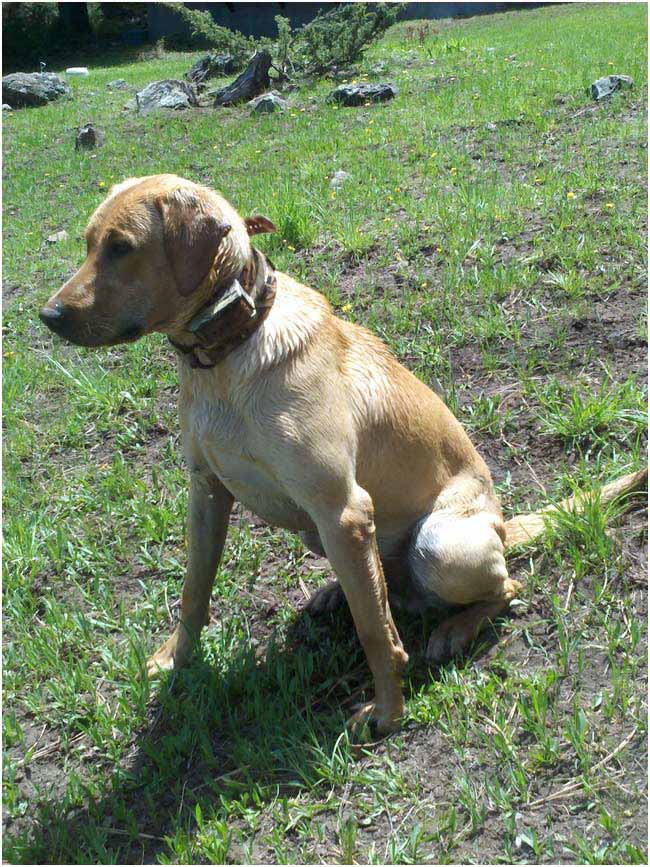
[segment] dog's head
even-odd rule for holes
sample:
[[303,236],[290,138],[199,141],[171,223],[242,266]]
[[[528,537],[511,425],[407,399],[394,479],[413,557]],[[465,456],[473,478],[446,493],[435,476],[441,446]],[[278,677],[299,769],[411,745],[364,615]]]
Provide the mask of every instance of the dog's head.
[[87,256],[78,272],[54,294],[40,312],[40,319],[57,334],[74,343],[86,346],[101,346],[130,341],[150,332],[178,333],[220,284],[225,286],[240,273],[251,257],[249,234],[273,230],[272,224],[261,216],[244,220],[218,193],[172,175],[159,175],[125,181],[112,189],[108,197],[93,214],[86,230]]

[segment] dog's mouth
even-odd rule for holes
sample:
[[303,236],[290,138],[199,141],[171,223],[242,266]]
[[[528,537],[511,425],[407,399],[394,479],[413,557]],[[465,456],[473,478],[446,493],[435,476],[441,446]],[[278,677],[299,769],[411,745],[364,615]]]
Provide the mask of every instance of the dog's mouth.
[[133,324],[126,328],[114,338],[110,341],[111,345],[119,343],[132,342],[136,341],[145,334],[145,326],[141,324]]
[[134,342],[146,333],[145,325],[140,322],[132,322],[116,333],[102,333],[92,329],[89,324],[78,323],[66,310],[60,313],[55,309],[45,307],[40,311],[39,317],[43,323],[62,339],[75,345],[91,348]]

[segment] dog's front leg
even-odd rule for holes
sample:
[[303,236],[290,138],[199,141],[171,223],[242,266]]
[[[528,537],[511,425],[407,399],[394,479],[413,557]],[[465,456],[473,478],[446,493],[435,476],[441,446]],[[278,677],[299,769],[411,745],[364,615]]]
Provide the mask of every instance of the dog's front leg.
[[183,589],[180,620],[172,635],[148,661],[147,668],[148,675],[152,676],[159,672],[181,667],[187,663],[199,639],[200,633],[208,619],[210,594],[225,542],[233,500],[232,496],[216,477],[194,470],[191,477],[188,511],[188,565]]
[[317,518],[317,527],[328,558],[339,579],[351,611],[357,631],[374,678],[375,700],[362,708],[352,719],[352,724],[357,725],[366,721],[375,726],[379,733],[385,733],[398,728],[404,711],[404,705],[400,674],[408,660],[392,618],[388,602],[387,592],[375,536],[372,499],[362,488],[356,485],[343,508]]

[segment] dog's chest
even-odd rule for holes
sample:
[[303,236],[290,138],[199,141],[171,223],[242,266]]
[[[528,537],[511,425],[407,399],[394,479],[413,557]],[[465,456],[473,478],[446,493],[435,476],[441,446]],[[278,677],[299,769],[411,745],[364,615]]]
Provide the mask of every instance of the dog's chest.
[[186,409],[187,431],[194,451],[198,450],[203,460],[238,501],[270,524],[293,530],[310,529],[313,525],[308,515],[299,508],[287,493],[277,472],[267,461],[262,437],[257,434],[235,406],[212,396],[208,399],[194,399]]

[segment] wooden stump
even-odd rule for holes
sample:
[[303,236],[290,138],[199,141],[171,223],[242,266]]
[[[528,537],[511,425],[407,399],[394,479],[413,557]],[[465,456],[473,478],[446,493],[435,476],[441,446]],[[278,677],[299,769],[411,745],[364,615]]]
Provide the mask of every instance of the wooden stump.
[[267,90],[270,86],[269,70],[272,62],[271,54],[267,51],[259,51],[254,54],[245,70],[232,83],[215,94],[214,106],[229,106],[242,102],[249,101]]

